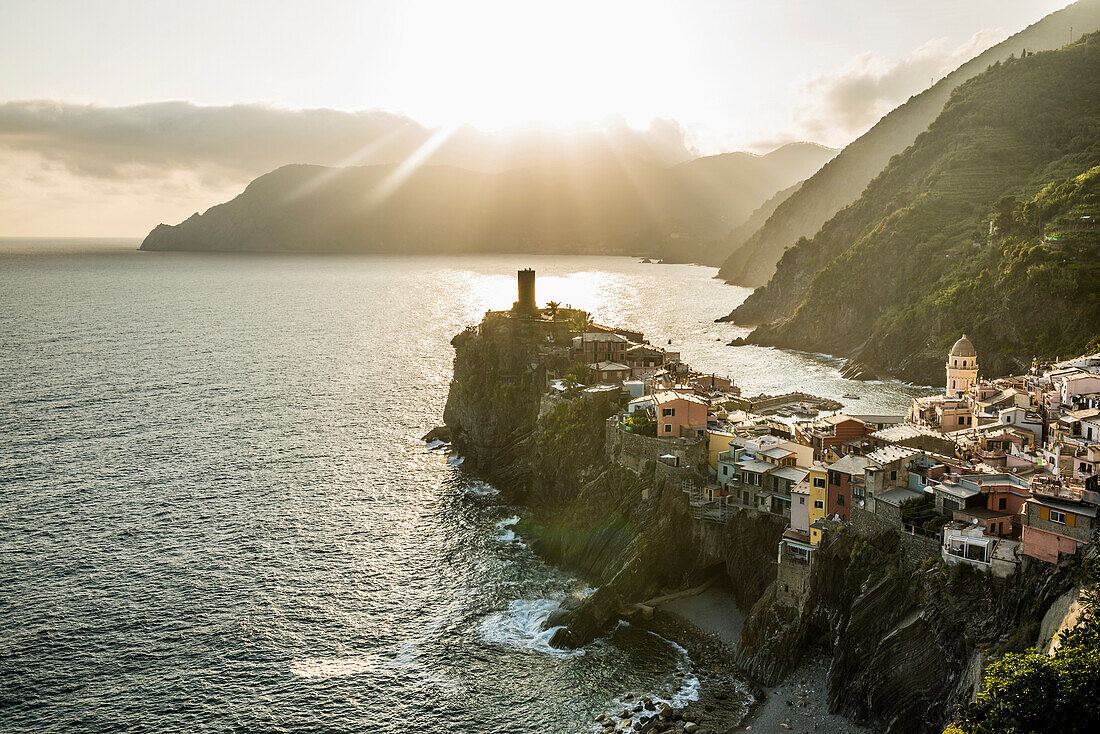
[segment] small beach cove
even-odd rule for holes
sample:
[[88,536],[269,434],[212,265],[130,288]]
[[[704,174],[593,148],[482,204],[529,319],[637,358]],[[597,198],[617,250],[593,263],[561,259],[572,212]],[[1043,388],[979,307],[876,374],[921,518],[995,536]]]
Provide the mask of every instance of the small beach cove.
[[763,687],[749,681],[753,699],[747,710],[729,704],[728,689],[735,679],[739,684],[750,679],[733,663],[746,615],[738,607],[731,593],[720,585],[713,585],[698,594],[673,600],[657,609],[652,620],[645,624],[683,645],[688,650],[700,679],[699,699],[684,710],[683,721],[695,720],[705,727],[709,721],[714,732],[738,731],[857,734],[873,734],[872,730],[855,725],[841,716],[829,713],[827,680],[829,659],[823,651],[818,650],[803,660],[798,669],[780,685]]

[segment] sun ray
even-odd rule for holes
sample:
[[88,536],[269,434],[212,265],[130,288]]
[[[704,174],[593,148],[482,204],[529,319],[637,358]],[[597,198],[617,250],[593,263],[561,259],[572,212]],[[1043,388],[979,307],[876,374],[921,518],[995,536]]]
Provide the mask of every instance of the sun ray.
[[376,186],[372,189],[368,196],[368,203],[371,208],[376,207],[384,202],[422,165],[431,157],[434,152],[448,140],[458,127],[457,123],[440,127],[415,151],[399,164]]

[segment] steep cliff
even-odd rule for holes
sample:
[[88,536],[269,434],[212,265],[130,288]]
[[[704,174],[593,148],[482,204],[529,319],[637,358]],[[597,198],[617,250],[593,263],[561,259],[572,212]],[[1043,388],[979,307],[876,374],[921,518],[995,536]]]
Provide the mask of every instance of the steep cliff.
[[1019,573],[1005,580],[972,571],[968,566],[945,567],[936,559],[917,565],[905,563],[896,531],[866,535],[847,528],[830,534],[816,553],[807,591],[797,608],[780,604],[772,594],[762,598],[747,619],[737,662],[764,682],[775,682],[794,670],[803,654],[810,646],[824,646],[834,657],[828,679],[830,709],[860,723],[892,734],[940,732],[962,703],[969,701],[981,683],[982,666],[1003,653],[1035,644],[1046,609],[1073,584],[1069,569],[1026,560]]

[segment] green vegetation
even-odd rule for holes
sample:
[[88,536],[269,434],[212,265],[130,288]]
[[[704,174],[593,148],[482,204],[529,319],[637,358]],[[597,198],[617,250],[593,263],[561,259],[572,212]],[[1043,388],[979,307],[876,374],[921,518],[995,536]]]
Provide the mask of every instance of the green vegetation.
[[785,253],[771,282],[751,296],[733,315],[741,323],[772,323],[753,332],[752,341],[843,354],[893,373],[924,381],[942,381],[943,355],[960,333],[966,332],[978,347],[985,375],[1016,371],[1035,357],[1064,357],[1084,351],[1094,339],[1100,318],[1100,241],[1094,228],[1100,160],[1100,37],[1094,36],[1068,47],[998,64],[958,88],[935,123],[904,153],[895,157],[858,200],[826,223],[812,240],[802,240]]
[[563,383],[567,386],[575,386],[584,384],[587,380],[587,367],[581,363],[576,363],[571,366],[563,378]]
[[982,690],[975,701],[960,710],[960,721],[947,727],[944,734],[1041,734],[1047,732],[1062,734],[1085,734],[1100,730],[1100,630],[1097,586],[1100,575],[1093,564],[1089,581],[1090,587],[1084,596],[1084,612],[1076,625],[1059,636],[1061,645],[1052,657],[1042,654],[1034,649],[1006,655],[987,669]]
[[645,436],[656,437],[657,433],[657,428],[656,424],[648,415],[645,411],[638,410],[625,417],[624,424],[628,431],[632,433]]
[[936,512],[933,501],[930,497],[924,496],[903,501],[900,506],[900,510],[903,523],[909,524],[932,535],[938,535],[943,526],[952,519]]

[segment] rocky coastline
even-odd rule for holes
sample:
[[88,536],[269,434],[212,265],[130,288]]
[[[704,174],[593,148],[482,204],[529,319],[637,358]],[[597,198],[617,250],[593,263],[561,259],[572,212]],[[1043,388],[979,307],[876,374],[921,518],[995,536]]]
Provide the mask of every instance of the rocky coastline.
[[[455,452],[465,457],[465,467],[500,488],[503,498],[532,510],[515,528],[537,554],[584,577],[597,590],[582,602],[555,611],[553,646],[579,648],[605,633],[639,603],[719,578],[746,619],[735,646],[658,610],[651,620],[631,618],[686,647],[700,674],[699,702],[651,723],[631,722],[633,730],[688,731],[687,723],[716,731],[736,730],[758,717],[765,732],[815,724],[831,731],[862,731],[861,726],[889,734],[937,734],[979,685],[983,666],[1003,653],[1032,645],[1048,607],[1072,586],[1072,568],[1044,564],[1025,567],[1010,580],[970,578],[937,565],[938,551],[909,545],[893,531],[853,524],[828,533],[796,604],[776,592],[775,550],[786,523],[768,513],[734,509],[722,524],[696,521],[689,514],[678,473],[652,460],[637,470],[622,465],[606,419],[618,411],[620,398],[607,391],[563,397],[547,393],[548,375],[562,374],[569,364],[567,350],[541,331],[538,322],[490,314],[482,324],[455,337],[455,372],[444,415]],[[735,712],[722,694],[753,680],[754,712]]]

